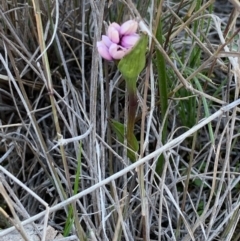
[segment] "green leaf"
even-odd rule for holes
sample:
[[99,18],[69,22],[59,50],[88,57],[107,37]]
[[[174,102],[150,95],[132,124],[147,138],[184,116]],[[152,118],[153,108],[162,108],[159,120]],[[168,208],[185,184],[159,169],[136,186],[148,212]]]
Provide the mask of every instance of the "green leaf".
[[141,72],[145,66],[146,59],[145,55],[146,53],[148,40],[148,36],[146,34],[142,34],[141,38],[139,40],[133,48],[125,57],[121,59],[118,65],[118,68],[127,82],[129,80],[136,80],[138,76]]
[[[139,145],[137,140],[134,134],[131,134],[130,138],[127,141],[127,148],[128,146],[127,154],[128,158],[133,162],[135,162],[136,161],[136,157],[135,153],[137,153],[139,149]],[[111,127],[116,134],[119,141],[123,144],[124,144],[124,136],[125,138],[124,131],[124,126],[123,124],[116,121],[112,119],[110,119],[110,123]]]

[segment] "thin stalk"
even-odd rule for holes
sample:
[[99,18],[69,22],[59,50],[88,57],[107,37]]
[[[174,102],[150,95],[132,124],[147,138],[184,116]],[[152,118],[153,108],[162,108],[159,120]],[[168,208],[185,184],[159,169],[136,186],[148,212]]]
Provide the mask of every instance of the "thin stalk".
[[[146,71],[145,82],[143,103],[142,115],[141,128],[140,147],[140,157],[142,158],[144,154],[144,136],[145,122],[147,110],[147,97],[149,86],[150,71],[151,67],[151,63],[150,60],[147,64]],[[149,233],[147,230],[147,225],[146,225],[148,220],[147,219],[148,216],[146,214],[146,201],[145,203],[146,191],[145,192],[146,187],[144,185],[144,165],[141,165],[139,168],[138,174],[140,190],[141,200],[141,209],[143,221],[143,240],[148,240]],[[149,61],[151,58],[152,57],[149,57]]]
[[[111,117],[111,105],[110,90],[110,86],[109,82],[108,71],[107,63],[108,62],[104,61],[104,70],[106,81],[106,106],[107,118],[110,119]],[[110,150],[108,150],[108,158],[109,170],[109,174],[111,177],[114,173],[113,156],[113,154],[111,150]],[[107,127],[107,141],[110,147],[111,146],[112,148],[112,138],[111,127],[109,124]],[[113,199],[114,199],[114,187],[112,181],[110,184],[110,192]],[[117,219],[117,213],[115,212],[113,212],[113,217],[114,223]]]
[[[133,79],[126,81],[128,93],[129,103],[128,102],[129,107],[128,112],[127,133],[127,138],[128,146],[133,146],[132,141],[132,137],[134,134],[135,117],[138,103],[137,102],[137,91],[136,84],[137,80]],[[141,207],[143,223],[142,229],[143,227],[143,240],[145,241],[146,239],[146,216],[145,212],[146,208],[145,201],[145,196],[146,196],[144,184],[144,165],[141,165],[138,170],[137,174],[138,174],[140,192],[141,200]],[[126,207],[125,210],[126,212]]]
[[[59,122],[58,117],[55,100],[53,94],[54,93],[51,75],[47,52],[44,50],[46,49],[44,37],[43,33],[43,29],[41,16],[41,12],[39,2],[38,0],[32,0],[36,19],[38,36],[39,39],[39,43],[42,55],[42,59],[44,68],[45,76],[46,74],[47,87],[50,94],[49,95],[50,101],[52,108],[54,122],[56,129],[57,136],[59,141],[61,140],[61,130]],[[69,173],[69,170],[66,158],[64,147],[61,143],[60,145],[60,151],[62,158],[65,173],[69,191],[72,196],[72,191]],[[78,238],[81,240],[85,240],[85,235],[83,230],[79,222],[76,222],[77,227],[76,229]],[[67,197],[65,191],[64,193],[63,191],[63,195],[66,200]],[[74,211],[76,208],[74,204],[71,205]]]
[[[127,220],[127,219],[129,215],[129,214],[128,210],[132,195],[132,193],[134,189],[136,186],[136,180],[137,172],[134,171],[134,176],[133,174],[132,179],[129,187],[129,191],[127,195],[129,197],[127,197],[125,202],[124,204],[122,216],[123,221]],[[120,241],[122,237],[122,226],[120,226],[118,231],[117,234],[117,238],[118,236],[117,240]],[[114,238],[113,240],[115,240]]]
[[[159,108],[161,109],[161,120],[163,120],[168,108],[168,99],[167,82],[166,63],[166,62],[162,53],[157,49],[156,52],[156,63],[158,75],[158,92],[160,100],[160,104]],[[161,45],[163,45],[163,39],[162,26],[161,19],[158,23],[156,35],[156,38]],[[164,126],[162,129],[162,140],[163,144],[165,143],[167,136],[167,121],[165,121]]]
[[137,94],[136,81],[135,79],[131,79],[126,81],[128,94],[129,101],[128,105],[129,105],[128,113],[127,128],[127,139],[128,147],[130,147],[130,149],[133,145],[134,147],[132,137],[134,134],[135,117],[138,103],[137,102]]
[[[166,63],[164,56],[157,48],[156,53],[156,63],[158,75],[158,92],[160,100],[159,110],[161,110],[161,115],[160,119],[162,120],[163,128],[162,126],[161,140],[163,144],[165,144],[167,139],[167,127],[168,123],[167,118],[165,122],[163,121],[168,108],[168,97],[167,84]],[[158,13],[156,37],[157,41],[163,46],[163,42],[162,25],[160,17],[161,16],[161,8],[162,2],[158,1],[158,12],[160,12],[160,13]],[[162,172],[164,164],[164,156],[162,155],[161,154],[158,160],[156,168],[156,172],[160,175]]]
[[[57,134],[58,134],[58,138],[60,141],[61,136],[60,135],[61,131],[58,119],[57,111],[55,105],[55,101],[53,95],[53,86],[52,81],[50,68],[47,54],[45,50],[45,43],[43,33],[43,29],[41,17],[41,11],[40,9],[38,0],[34,0],[33,3],[35,14],[37,26],[39,40],[40,50],[41,48],[41,53],[43,53],[42,58],[44,68],[46,76],[47,83],[47,87],[49,91],[50,95],[49,95],[52,108],[53,116]],[[66,159],[64,149],[62,144],[61,143],[60,148],[66,175],[69,187],[70,187],[70,181],[68,167],[66,163]],[[65,196],[66,199],[66,193],[64,196]]]
[[[196,131],[193,136],[192,145],[192,150],[190,156],[190,160],[188,164],[187,173],[187,179],[186,177],[184,188],[182,202],[181,206],[181,210],[184,214],[185,210],[185,207],[187,195],[188,190],[189,186],[191,170],[192,170],[194,154],[194,149],[195,151],[197,141],[198,131]],[[180,229],[183,222],[182,218],[180,215],[178,222],[177,228],[177,232],[176,232],[178,236],[176,237],[180,236]],[[196,120],[198,121],[200,117],[201,105],[202,104],[199,104]],[[201,103],[201,100],[200,101]]]

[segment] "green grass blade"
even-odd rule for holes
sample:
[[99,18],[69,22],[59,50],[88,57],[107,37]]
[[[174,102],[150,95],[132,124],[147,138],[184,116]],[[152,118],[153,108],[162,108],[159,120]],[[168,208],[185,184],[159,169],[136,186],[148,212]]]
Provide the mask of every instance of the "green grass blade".
[[[75,179],[74,184],[74,191],[73,193],[74,195],[78,193],[80,183],[81,165],[81,155],[82,145],[80,142],[79,147],[79,153],[77,159],[77,170]],[[64,229],[63,236],[66,237],[70,234],[71,229],[75,219],[74,215],[75,215],[73,211],[73,207],[71,206],[69,206],[69,210],[67,218]]]

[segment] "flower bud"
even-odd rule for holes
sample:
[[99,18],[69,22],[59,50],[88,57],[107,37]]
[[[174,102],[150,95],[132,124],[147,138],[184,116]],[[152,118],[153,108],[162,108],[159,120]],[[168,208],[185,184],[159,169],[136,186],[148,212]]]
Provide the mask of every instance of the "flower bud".
[[138,23],[134,20],[129,20],[127,21],[121,25],[120,32],[121,35],[128,35],[136,33],[138,27]]

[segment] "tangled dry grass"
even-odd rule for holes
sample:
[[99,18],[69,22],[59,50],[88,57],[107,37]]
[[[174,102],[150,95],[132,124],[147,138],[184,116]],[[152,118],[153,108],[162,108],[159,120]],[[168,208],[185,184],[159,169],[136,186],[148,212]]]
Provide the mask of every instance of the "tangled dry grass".
[[[197,1],[186,0],[178,1],[126,1],[84,0],[80,1],[48,0],[10,0],[0,2],[0,212],[0,241],[16,228],[24,240],[78,240],[138,240],[151,241],[155,240],[208,241],[214,240],[235,241],[240,240],[239,209],[240,204],[239,195],[240,166],[239,155],[239,91],[240,83],[238,18],[240,9],[238,1],[223,2],[224,11],[213,5],[215,0]],[[130,18],[144,19],[140,27],[150,35],[146,66],[138,81],[138,110],[136,118],[135,129],[140,148],[137,161],[132,163],[127,159],[127,148],[118,141],[108,122],[112,118],[126,124],[127,102],[124,82],[114,63],[104,62],[97,53],[96,44],[104,31],[107,22],[121,22]],[[164,77],[166,82],[167,96],[167,109],[163,110],[159,87]],[[60,233],[61,237],[47,237],[48,225]],[[161,19],[161,40],[156,33],[157,19]],[[161,76],[162,71],[158,65],[158,55],[166,72],[165,77]],[[35,235],[33,239],[25,227],[29,223]],[[155,171],[158,162],[163,163],[161,172]]]

